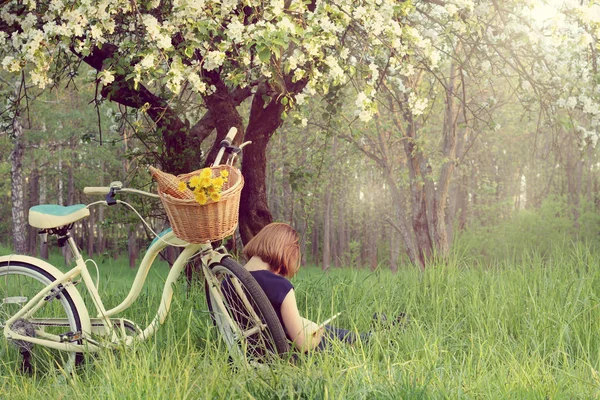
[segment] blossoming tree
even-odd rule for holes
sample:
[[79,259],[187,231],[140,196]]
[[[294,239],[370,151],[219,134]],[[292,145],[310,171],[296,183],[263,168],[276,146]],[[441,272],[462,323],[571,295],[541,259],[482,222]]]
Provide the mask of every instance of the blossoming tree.
[[[4,1],[0,10],[0,42],[3,68],[14,73],[25,71],[28,80],[42,88],[76,71],[82,61],[96,69],[102,97],[141,110],[151,118],[164,146],[157,160],[165,170],[174,173],[187,172],[197,167],[199,145],[215,130],[217,144],[232,125],[245,134],[243,139],[253,141],[244,154],[242,168],[246,181],[240,213],[240,231],[245,241],[271,220],[265,194],[265,149],[269,139],[292,108],[318,93],[325,94],[333,87],[347,83],[350,77],[364,73],[373,77],[357,89],[357,113],[361,119],[369,119],[375,110],[372,105],[377,79],[374,70],[369,69],[370,52],[384,42],[401,52],[407,41],[413,40],[413,35],[403,24],[406,15],[414,10],[411,3],[388,0],[344,0],[322,1],[287,0],[233,0],[211,1],[200,0],[144,1],[107,0],[93,2],[82,0]],[[360,37],[372,38],[373,46],[361,47]],[[204,111],[197,118],[189,107],[190,103]],[[349,55],[362,50],[361,60]],[[210,152],[205,162],[210,162],[214,152]]]
[[[576,127],[565,132],[571,143],[561,147],[566,153],[570,196],[576,201],[577,166],[581,167],[580,148],[572,143],[596,143],[598,123],[597,86],[594,82],[596,54],[592,36],[586,30],[596,32],[589,6],[574,2],[554,11],[563,18],[545,22],[535,20],[539,1],[476,2],[461,0],[415,5],[415,12],[407,14],[403,24],[405,33],[401,48],[384,41],[369,53],[368,66],[370,74],[365,74],[367,91],[359,93],[356,105],[365,110],[377,108],[380,112],[375,123],[364,125],[351,121],[352,131],[340,129],[342,136],[353,143],[380,166],[393,199],[395,214],[390,219],[402,237],[408,255],[413,263],[423,267],[433,255],[445,257],[450,249],[449,231],[453,228],[452,214],[449,210],[449,191],[454,171],[478,137],[501,134],[502,127],[496,122],[498,102],[518,102],[544,126],[561,126],[557,113],[560,108],[577,109],[578,115],[566,114],[567,125]],[[363,48],[374,48],[378,41],[365,35],[362,42]],[[359,113],[357,118],[367,122],[371,114]],[[541,133],[551,136],[555,131],[549,130]],[[333,96],[329,96],[333,104],[339,101]],[[404,185],[399,176],[406,176]]]

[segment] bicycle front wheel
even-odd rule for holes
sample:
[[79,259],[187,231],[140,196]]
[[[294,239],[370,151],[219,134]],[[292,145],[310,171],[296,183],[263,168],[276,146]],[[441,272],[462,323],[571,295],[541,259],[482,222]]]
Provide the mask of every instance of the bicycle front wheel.
[[271,357],[281,355],[289,351],[289,345],[283,328],[270,302],[261,288],[248,271],[230,258],[223,258],[221,262],[209,265],[209,272],[213,275],[206,279],[206,296],[209,309],[213,320],[223,337],[231,356],[235,359],[243,359],[262,362]]
[[[29,318],[19,319],[12,323],[12,330],[26,336],[53,338],[58,341],[68,341],[80,343],[72,338],[81,335],[81,319],[70,294],[60,285],[48,292],[43,305]],[[31,299],[57,278],[48,271],[29,262],[13,261],[0,261],[0,324],[3,329],[6,321],[15,314]],[[2,371],[17,368],[28,373],[43,374],[52,372],[58,369],[70,373],[75,365],[81,362],[83,357],[81,353],[62,351],[33,344],[27,341],[6,339],[0,345],[0,375],[8,375]]]

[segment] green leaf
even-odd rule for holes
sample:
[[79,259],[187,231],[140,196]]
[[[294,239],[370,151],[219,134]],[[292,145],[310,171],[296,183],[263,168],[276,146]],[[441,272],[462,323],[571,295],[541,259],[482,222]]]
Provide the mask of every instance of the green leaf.
[[281,100],[281,104],[285,106],[286,105],[288,104],[289,100],[287,96],[284,96]]
[[265,63],[269,62],[271,55],[270,49],[266,47],[262,47],[264,48],[260,49],[258,54],[260,61],[264,62]]

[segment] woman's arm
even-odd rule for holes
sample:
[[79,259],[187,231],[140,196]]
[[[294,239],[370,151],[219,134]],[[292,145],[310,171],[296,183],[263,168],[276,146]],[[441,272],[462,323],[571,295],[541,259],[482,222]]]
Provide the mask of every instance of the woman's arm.
[[294,289],[292,289],[286,296],[281,306],[281,312],[285,330],[294,343],[298,350],[305,352],[313,349],[319,345],[323,335],[324,329],[313,322],[300,316],[296,301]]

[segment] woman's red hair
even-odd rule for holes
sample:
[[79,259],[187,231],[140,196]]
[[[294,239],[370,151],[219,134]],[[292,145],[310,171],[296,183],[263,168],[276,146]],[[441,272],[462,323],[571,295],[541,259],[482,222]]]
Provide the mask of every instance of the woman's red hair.
[[296,231],[289,225],[285,223],[271,223],[265,227],[245,245],[243,252],[244,256],[248,259],[254,256],[260,257],[264,262],[268,263],[272,272],[287,277],[293,276],[297,271],[300,265],[301,256],[299,246],[299,237]]

